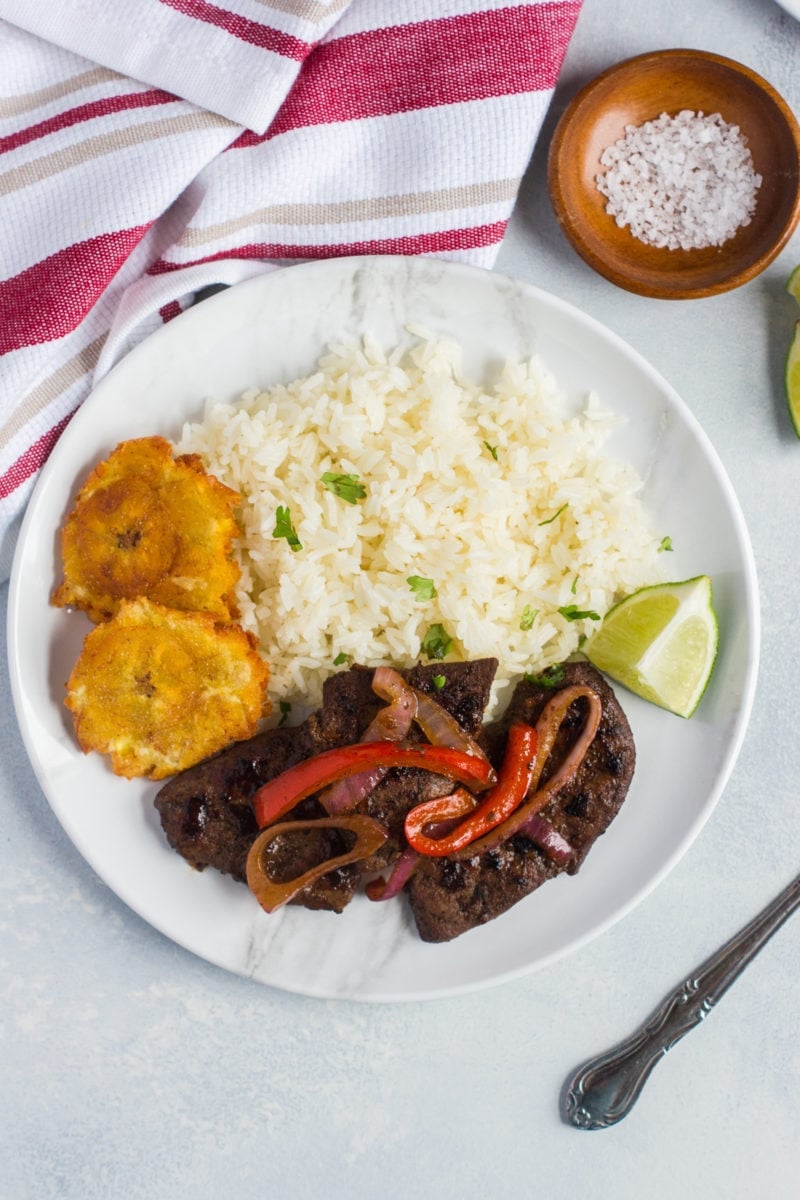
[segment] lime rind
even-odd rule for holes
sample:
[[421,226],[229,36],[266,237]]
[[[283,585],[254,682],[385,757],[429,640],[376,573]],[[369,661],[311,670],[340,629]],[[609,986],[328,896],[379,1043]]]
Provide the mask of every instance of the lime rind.
[[786,284],[786,291],[796,300],[800,303],[800,264],[792,272]]
[[793,334],[786,357],[784,377],[787,407],[792,424],[796,434],[800,437],[800,321],[796,321]]
[[686,719],[694,714],[708,686],[718,654],[719,628],[713,605],[711,582],[707,576],[698,576],[684,581],[653,585],[639,590],[621,601],[607,613],[602,625],[584,649],[589,660],[599,669],[641,697]]

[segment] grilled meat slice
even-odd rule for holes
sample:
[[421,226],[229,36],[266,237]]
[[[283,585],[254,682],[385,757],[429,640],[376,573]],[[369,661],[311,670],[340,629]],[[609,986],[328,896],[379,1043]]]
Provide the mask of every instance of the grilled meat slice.
[[[368,815],[381,823],[390,835],[383,846],[362,864],[362,871],[367,872],[384,869],[395,861],[405,848],[404,823],[406,815],[418,804],[450,793],[454,789],[452,781],[418,768],[394,768],[388,772],[354,811]],[[430,695],[457,720],[462,729],[472,737],[478,738],[497,667],[497,659],[485,659],[462,663],[419,666],[402,674],[411,686]],[[438,690],[432,681],[436,676],[443,676],[446,683]],[[418,731],[412,730],[409,740],[422,739]]]
[[[325,750],[357,742],[382,704],[371,689],[373,670],[356,666],[329,677],[324,686],[322,707],[300,725],[270,730],[235,745],[173,778],[158,793],[154,802],[169,844],[193,866],[201,870],[209,865],[244,882],[247,854],[258,832],[250,801],[257,788],[295,764]],[[497,665],[494,659],[475,662],[419,666],[401,674],[414,686],[431,693],[473,736],[478,734]],[[366,801],[361,810],[387,823],[399,836],[406,811],[422,800],[452,789],[452,784],[423,771],[405,768],[391,770],[379,786],[380,795]],[[365,864],[344,867],[315,882],[296,899],[307,907],[342,910],[352,897]],[[281,850],[281,874],[288,879],[306,871],[312,855],[312,842],[295,839]],[[330,831],[317,861],[346,851],[346,843],[335,831]],[[320,805],[311,797],[286,816],[299,819],[323,815]],[[437,691],[432,679],[439,674],[445,677],[445,687]],[[401,846],[395,835],[394,855]]]
[[[242,882],[246,881],[246,859],[258,831],[250,799],[259,787],[298,762],[331,747],[319,730],[318,722],[313,717],[296,728],[286,727],[270,730],[232,746],[170,780],[159,792],[154,800],[168,843],[194,867],[203,871],[208,865]],[[353,866],[338,869],[304,890],[302,900],[306,907],[341,912],[354,895],[359,881],[359,871]],[[308,869],[312,848],[307,839],[302,845],[295,838],[291,855],[287,849],[280,860],[287,879]],[[321,856],[328,857],[344,853],[345,841],[334,831],[328,831],[324,845],[318,846]],[[320,807],[310,799],[297,806],[292,815],[300,819],[323,815]],[[297,869],[292,871],[292,857]]]
[[[477,738],[483,726],[484,714],[489,701],[491,688],[499,663],[494,657],[478,660],[456,663],[440,663],[416,667],[402,674],[410,686],[433,696],[441,706],[455,718],[463,730],[472,737]],[[444,684],[438,689],[433,680],[444,677]]]
[[[498,664],[495,658],[464,662],[421,665],[399,673],[412,687],[432,695],[442,707],[452,715],[470,736],[477,737],[482,727],[483,717]],[[322,708],[313,716],[318,725],[319,736],[331,745],[341,746],[357,742],[383,704],[372,690],[373,669],[356,665],[347,670],[331,676],[324,682]],[[444,685],[438,689],[433,681],[438,677],[444,677]]]
[[[600,696],[603,711],[599,729],[574,779],[553,797],[541,814],[569,841],[575,853],[566,868],[557,866],[523,834],[518,834],[495,850],[466,860],[424,859],[406,887],[419,935],[428,942],[444,942],[495,918],[563,869],[574,875],[597,839],[616,816],[628,790],[635,766],[634,743],[628,722],[610,687],[590,664],[578,662],[564,665],[564,680],[559,686],[578,684],[588,686]],[[509,724],[518,719],[533,725],[555,689],[524,680],[516,688],[502,720],[486,727],[482,741],[495,766],[502,760]],[[585,701],[576,701],[571,707],[559,733],[544,780],[561,760],[582,727]]]

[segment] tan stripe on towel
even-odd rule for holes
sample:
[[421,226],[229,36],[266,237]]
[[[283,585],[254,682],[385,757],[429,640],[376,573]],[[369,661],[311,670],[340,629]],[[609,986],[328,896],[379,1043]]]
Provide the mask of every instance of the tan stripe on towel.
[[14,96],[0,96],[0,118],[15,116],[35,109],[63,97],[96,85],[124,77],[105,67],[96,67],[40,90]]
[[328,4],[324,4],[316,0],[256,0],[259,4],[277,11],[293,15],[312,24],[318,24],[328,16],[340,12],[349,6],[352,0],[333,0]]
[[208,112],[197,111],[169,118],[132,125],[92,137],[41,157],[11,170],[0,176],[0,195],[6,195],[36,184],[56,174],[69,170],[82,163],[131,146],[158,139],[214,127],[229,127],[235,132],[239,127],[227,119]]
[[104,334],[80,350],[49,376],[43,380],[26,396],[12,414],[8,422],[0,430],[0,447],[4,446],[25,424],[33,418],[58,396],[64,392],[84,375],[95,367],[107,335]]
[[251,226],[262,224],[316,226],[385,219],[417,213],[430,213],[504,202],[515,199],[519,183],[517,179],[505,179],[436,190],[331,203],[281,204],[266,206],[232,220],[198,228],[188,227],[178,240],[177,245],[194,248],[207,244]]

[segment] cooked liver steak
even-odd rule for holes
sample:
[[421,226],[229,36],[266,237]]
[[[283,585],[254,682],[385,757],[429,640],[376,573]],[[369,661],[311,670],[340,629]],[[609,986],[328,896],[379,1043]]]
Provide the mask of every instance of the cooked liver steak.
[[[496,850],[467,860],[424,859],[406,887],[420,937],[429,942],[447,941],[498,916],[562,870],[575,874],[597,838],[608,828],[626,796],[635,766],[635,749],[629,724],[610,687],[589,663],[565,663],[562,686],[582,683],[599,695],[603,713],[597,733],[573,781],[556,794],[541,814],[567,839],[576,852],[566,868],[557,866],[523,834],[518,834]],[[508,728],[514,719],[534,724],[555,689],[524,680],[516,688],[502,720],[486,727],[482,741],[495,766],[502,759]],[[555,744],[552,761],[557,764],[581,728],[585,701],[576,701],[570,708]]]
[[[609,826],[625,798],[634,771],[635,749],[628,722],[610,687],[587,662],[566,663],[560,686],[583,684],[593,689],[602,701],[602,717],[598,731],[576,776],[541,813],[575,850],[567,866],[558,866],[524,834],[518,834],[499,848],[468,860],[424,859],[405,888],[421,938],[430,942],[446,941],[495,918],[561,871],[576,872],[596,839]],[[322,707],[299,726],[271,730],[233,746],[169,781],[154,800],[168,841],[190,864],[201,870],[209,866],[244,881],[247,854],[258,832],[250,801],[258,788],[291,766],[324,750],[357,742],[382,704],[371,690],[373,670],[357,666],[331,676],[324,686]],[[433,695],[473,737],[477,735],[495,766],[501,763],[510,724],[518,719],[533,725],[556,689],[526,679],[517,686],[502,719],[484,727],[482,721],[498,663],[491,659],[474,662],[419,666],[401,674],[414,686]],[[373,859],[329,873],[303,892],[295,901],[309,907],[341,912],[356,892],[362,873],[390,865],[404,847],[402,828],[406,813],[419,802],[450,792],[452,783],[412,767],[390,770],[358,809],[383,823],[390,837]],[[294,878],[315,862],[342,853],[349,845],[345,835],[327,830],[275,845],[273,853],[283,878]],[[582,728],[585,701],[574,702],[558,734],[551,762],[558,763]],[[298,819],[324,815],[318,801],[311,796],[286,816]],[[437,690],[433,679],[444,675],[445,687]]]
[[[250,800],[258,788],[296,763],[328,749],[357,742],[382,704],[371,689],[373,670],[356,666],[329,677],[324,686],[322,707],[299,726],[273,729],[234,745],[170,780],[158,793],[154,802],[169,844],[198,870],[210,866],[243,882],[247,855],[258,831]],[[354,895],[362,870],[390,862],[400,851],[399,837],[406,812],[422,800],[448,792],[453,785],[421,770],[405,768],[391,770],[360,809],[387,824],[392,837],[374,862],[343,868],[320,879],[297,898],[304,906],[341,911]],[[416,688],[432,693],[471,735],[478,735],[498,661],[489,659],[471,662],[419,666],[401,674]],[[283,876],[291,879],[309,866],[309,838],[296,839],[296,871],[290,846],[283,849]],[[326,832],[323,858],[342,853],[350,843],[335,831]],[[288,814],[294,819],[323,815],[320,806],[311,798]],[[445,686],[437,691],[432,679],[444,675]]]

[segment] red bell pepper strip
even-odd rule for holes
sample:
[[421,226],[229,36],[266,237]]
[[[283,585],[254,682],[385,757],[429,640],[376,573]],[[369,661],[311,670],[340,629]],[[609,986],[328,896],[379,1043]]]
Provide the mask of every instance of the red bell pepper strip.
[[485,790],[495,782],[495,772],[486,760],[446,747],[377,741],[358,743],[330,750],[296,764],[260,788],[253,796],[252,803],[257,824],[262,828],[277,820],[304,798],[345,777],[372,767],[417,767],[461,783],[476,791]]
[[534,816],[544,809],[558,792],[574,779],[598,730],[602,715],[602,706],[599,696],[590,688],[576,687],[567,689],[548,704],[537,723],[540,728],[539,752],[549,754],[558,728],[551,735],[546,727],[554,716],[558,726],[563,719],[572,700],[584,695],[588,703],[585,721],[578,737],[556,770],[543,785],[537,787],[541,773],[540,755],[538,755],[532,788],[523,802],[504,822],[464,850],[455,854],[456,859],[479,855],[495,848],[524,828]]
[[[435,814],[432,823],[427,826],[429,836],[438,837],[451,832],[459,822],[462,817],[476,808],[478,802],[476,797],[462,788],[457,788],[453,793],[429,802],[430,811]],[[387,879],[378,877],[366,883],[365,892],[369,899],[374,901],[387,900],[397,895],[414,872],[421,861],[421,855],[408,845],[393,865]]]
[[445,857],[477,840],[505,821],[525,799],[531,784],[536,760],[537,733],[532,726],[519,722],[510,727],[504,760],[499,772],[496,785],[487,793],[478,807],[450,833],[440,837],[425,835],[424,827],[455,813],[445,811],[445,801],[454,802],[458,792],[449,797],[422,803],[410,811],[405,820],[405,835],[410,846],[422,854],[434,857]]

